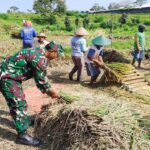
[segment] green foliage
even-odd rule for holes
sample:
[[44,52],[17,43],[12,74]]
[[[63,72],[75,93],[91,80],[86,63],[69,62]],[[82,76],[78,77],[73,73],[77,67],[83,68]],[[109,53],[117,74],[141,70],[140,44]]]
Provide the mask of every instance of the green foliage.
[[88,28],[89,27],[89,23],[90,21],[88,15],[83,21],[83,26],[84,28]]
[[100,25],[100,27],[105,29],[108,28],[109,28],[108,22],[101,22]]
[[140,23],[140,19],[138,18],[131,18],[131,23],[134,25],[136,25]]
[[123,25],[124,32],[125,31],[130,31],[130,27],[127,25]]
[[73,29],[71,25],[71,22],[69,18],[67,17],[66,16],[64,23],[67,31],[72,31]]
[[51,15],[49,18],[49,23],[52,24],[52,25],[57,23],[56,18],[54,15]]
[[144,20],[144,24],[147,26],[150,26],[150,20],[146,20],[145,22]]
[[71,52],[71,48],[69,47],[65,47],[64,50],[65,55],[66,54],[70,54]]
[[89,29],[92,29],[90,30],[95,29],[96,29],[100,27],[100,24],[96,23],[92,23],[89,25]]
[[67,93],[61,90],[60,93],[61,99],[67,103],[71,103],[75,101],[77,101],[81,98],[80,97],[67,94]]
[[34,2],[33,9],[34,9],[36,13],[43,14],[41,15],[47,16],[51,14],[56,12],[57,13],[64,13],[66,10],[66,6],[65,1],[57,0],[49,0],[51,1],[47,0],[37,0],[35,1]]
[[75,20],[75,24],[77,28],[79,25],[79,18],[78,16]]
[[68,16],[72,16],[79,17],[80,12],[76,11],[67,11],[66,14]]
[[79,16],[79,17],[83,18],[88,17],[88,14],[84,13],[80,13]]
[[123,13],[119,19],[120,20],[118,20],[120,24],[121,22],[121,26],[122,25],[127,23],[128,15],[128,14]]
[[100,23],[104,21],[104,17],[102,16],[96,16],[94,19],[95,24],[96,23]]
[[0,14],[0,19],[7,20],[9,19],[9,16],[6,14]]

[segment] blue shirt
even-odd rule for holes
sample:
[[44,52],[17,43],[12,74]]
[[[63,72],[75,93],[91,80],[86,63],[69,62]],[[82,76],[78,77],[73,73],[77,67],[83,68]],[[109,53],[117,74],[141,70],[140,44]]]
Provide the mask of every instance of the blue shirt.
[[21,32],[21,38],[24,40],[33,40],[34,36],[35,38],[37,34],[36,33],[35,29],[30,27],[25,27]]
[[85,58],[85,62],[88,63],[93,63],[93,61],[92,61],[88,58],[92,58],[96,59],[100,56],[103,56],[104,51],[102,46],[100,49],[98,49],[94,46],[93,46],[89,48],[86,54]]
[[86,45],[86,40],[82,37],[78,37],[76,36],[72,38],[71,43],[72,52],[72,56],[83,56],[83,52],[85,52],[87,50]]

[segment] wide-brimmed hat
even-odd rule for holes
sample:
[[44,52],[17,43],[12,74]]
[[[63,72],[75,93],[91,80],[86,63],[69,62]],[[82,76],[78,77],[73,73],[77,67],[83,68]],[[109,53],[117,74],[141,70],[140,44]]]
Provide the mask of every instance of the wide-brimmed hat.
[[46,39],[46,37],[45,33],[41,33],[36,37],[45,37]]
[[86,36],[84,35],[89,35],[89,34],[85,28],[82,27],[80,28],[75,31],[75,35]]
[[104,46],[109,45],[111,44],[111,40],[107,38],[102,35],[100,36],[99,36],[93,39],[92,42],[93,45],[100,45]]
[[55,41],[50,41],[45,47],[45,49],[49,51],[54,50],[56,50],[58,54],[59,57],[64,56],[64,50],[63,46],[59,43]]

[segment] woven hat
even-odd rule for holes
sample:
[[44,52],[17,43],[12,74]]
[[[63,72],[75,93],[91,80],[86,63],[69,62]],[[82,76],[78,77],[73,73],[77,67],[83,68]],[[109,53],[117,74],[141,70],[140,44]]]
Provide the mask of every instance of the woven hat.
[[36,37],[45,37],[46,39],[46,37],[45,33],[41,33]]
[[59,43],[55,41],[52,41],[48,43],[45,47],[45,49],[49,51],[54,50],[55,50],[59,53],[58,54],[59,57],[64,56],[64,50],[63,46]]
[[109,45],[111,44],[111,40],[101,35],[102,36],[99,36],[93,39],[92,42],[93,45],[100,45],[104,46]]
[[75,31],[75,35],[81,35],[79,36],[89,35],[89,34],[85,28],[82,27],[80,28]]

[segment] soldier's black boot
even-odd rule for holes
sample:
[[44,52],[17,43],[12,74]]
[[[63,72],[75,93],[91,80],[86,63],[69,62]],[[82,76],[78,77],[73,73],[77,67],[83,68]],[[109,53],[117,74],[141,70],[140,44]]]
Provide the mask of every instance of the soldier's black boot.
[[34,146],[38,146],[42,145],[42,141],[29,135],[25,132],[23,133],[19,133],[17,139],[16,138],[16,143],[27,145]]

